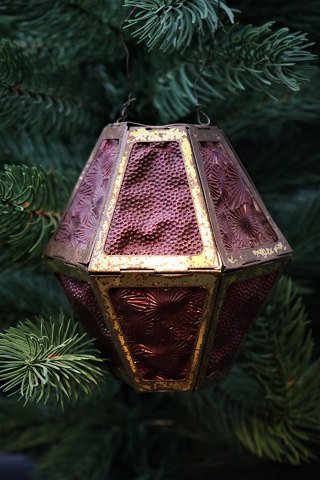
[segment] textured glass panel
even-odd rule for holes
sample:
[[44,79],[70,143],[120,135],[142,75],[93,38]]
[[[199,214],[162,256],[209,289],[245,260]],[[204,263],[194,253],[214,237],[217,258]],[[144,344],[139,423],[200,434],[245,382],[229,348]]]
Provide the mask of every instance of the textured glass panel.
[[77,317],[81,322],[89,333],[97,340],[97,343],[103,354],[107,358],[116,366],[120,366],[120,361],[111,336],[96,299],[92,287],[89,283],[60,274],[57,274],[57,277],[62,286],[73,309]]
[[193,287],[178,287],[176,288],[115,288],[109,290],[110,297],[134,361],[144,380],[178,380],[186,378],[189,372],[201,321],[206,292],[205,288]]
[[110,255],[182,255],[197,254],[202,251],[202,244],[181,151],[178,142],[140,142],[135,144],[132,149],[105,246],[105,252]]
[[100,145],[92,162],[84,178],[81,183],[69,208],[55,236],[56,240],[67,244],[73,247],[84,251],[88,246],[95,232],[100,215],[103,202],[107,192],[107,189],[112,167],[118,151],[118,140],[104,140]]
[[217,329],[215,333],[207,374],[221,372],[228,368],[232,362],[233,358],[237,351],[248,330],[255,318],[278,276],[279,272],[272,272],[259,277],[246,280],[231,284],[227,291],[218,321]]
[[238,166],[234,164],[222,144],[218,142],[200,142],[200,149],[203,159],[205,173],[218,221],[223,242],[227,250],[232,251],[255,247],[268,243],[277,241],[277,237],[250,191],[250,188],[243,173]]

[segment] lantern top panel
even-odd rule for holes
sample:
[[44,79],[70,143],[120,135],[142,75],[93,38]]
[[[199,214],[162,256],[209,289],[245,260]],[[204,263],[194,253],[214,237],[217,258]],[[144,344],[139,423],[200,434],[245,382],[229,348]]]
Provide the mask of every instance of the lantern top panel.
[[141,269],[165,272],[183,272],[192,269],[206,269],[221,270],[221,262],[215,243],[208,216],[205,202],[186,126],[179,125],[164,127],[132,127],[128,129],[119,153],[117,172],[110,190],[112,191],[106,204],[98,231],[92,256],[89,266],[89,271],[94,273]]
[[45,253],[47,258],[82,269],[86,274],[113,273],[136,270],[166,273],[184,273],[195,270],[209,270],[213,272],[238,269],[250,264],[269,262],[283,256],[290,256],[293,251],[268,212],[259,194],[222,131],[218,127],[178,124],[159,126],[147,126],[130,123],[117,123],[105,127],[78,181],[57,231],[49,243]]
[[56,232],[50,240],[44,253],[46,257],[60,259],[72,265],[88,265],[92,252],[97,228],[101,218],[104,204],[111,182],[122,139],[126,128],[125,124],[107,125],[103,130],[76,184],[60,223]]
[[222,131],[216,127],[203,127],[195,125],[189,125],[190,138],[199,173],[211,224],[218,250],[225,269],[236,269],[251,264],[271,261],[284,256],[291,256],[292,249],[272,218],[265,206],[262,199],[238,157]]

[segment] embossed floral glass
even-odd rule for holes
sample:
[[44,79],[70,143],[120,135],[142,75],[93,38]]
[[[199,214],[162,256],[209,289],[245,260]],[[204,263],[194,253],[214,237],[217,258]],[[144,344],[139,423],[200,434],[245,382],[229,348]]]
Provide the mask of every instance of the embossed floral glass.
[[255,188],[222,132],[218,128],[189,125],[175,125],[160,127],[146,127],[123,123],[106,126],[76,186],[59,228],[49,243],[45,253],[49,265],[55,272],[78,318],[95,338],[111,370],[138,390],[144,391],[167,390],[193,390],[227,374],[246,334],[291,255],[290,247],[270,216]]

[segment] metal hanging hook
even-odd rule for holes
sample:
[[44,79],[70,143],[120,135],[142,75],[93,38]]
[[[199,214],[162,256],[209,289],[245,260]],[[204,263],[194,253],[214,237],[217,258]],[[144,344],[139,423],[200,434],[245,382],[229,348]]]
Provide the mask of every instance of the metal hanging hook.
[[[201,79],[203,75],[204,70],[209,59],[211,49],[210,45],[206,57],[203,62],[199,70],[198,76],[196,78],[193,86],[194,96],[196,100],[196,104],[195,106],[197,114],[197,120],[199,125],[209,126],[211,122],[210,118],[204,110],[208,108],[208,106],[204,104],[200,104],[199,101],[198,88],[198,84]],[[217,10],[220,11],[221,7],[221,0],[218,0]],[[218,16],[218,20],[217,31],[220,27],[220,22]]]
[[[199,125],[204,125],[209,126],[211,122],[210,118],[205,112],[203,109],[208,107],[206,105],[202,105],[198,103],[196,106],[197,116],[197,120]],[[203,121],[202,122],[202,117],[205,120]]]
[[120,31],[121,41],[125,51],[126,57],[126,73],[128,88],[129,91],[127,101],[123,103],[120,117],[116,121],[116,123],[124,122],[127,117],[127,111],[130,106],[136,99],[133,95],[132,91],[133,89],[133,83],[130,70],[130,53],[124,37],[123,26],[129,19],[133,14],[137,7],[134,7],[130,12],[128,16],[124,19],[120,26]]
[[[203,62],[200,69],[199,68],[199,73],[195,80],[193,87],[194,95],[196,102],[195,108],[196,108],[197,117],[197,121],[199,125],[206,125],[206,126],[210,125],[211,121],[209,116],[205,113],[203,109],[208,109],[207,105],[201,104],[199,102],[198,88],[198,84],[203,74],[203,71],[205,67],[207,61],[207,57]],[[204,119],[204,121],[201,120]]]
[[121,112],[121,116],[116,120],[116,123],[124,122],[126,120],[127,116],[127,111],[130,106],[136,99],[136,98],[131,96],[131,92],[129,92],[128,98],[126,102],[123,104]]

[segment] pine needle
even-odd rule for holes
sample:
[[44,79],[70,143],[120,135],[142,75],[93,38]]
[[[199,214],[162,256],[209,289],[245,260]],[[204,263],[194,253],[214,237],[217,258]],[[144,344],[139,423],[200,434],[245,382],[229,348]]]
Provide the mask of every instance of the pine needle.
[[41,402],[46,403],[53,400],[63,406],[66,400],[77,400],[81,394],[90,395],[95,391],[104,374],[103,370],[100,366],[102,359],[97,356],[97,352],[93,347],[92,341],[88,339],[87,335],[80,332],[79,328],[72,319],[66,319],[62,313],[57,318],[37,318],[33,321],[26,321],[17,325],[0,334],[0,377],[3,392],[10,395],[17,395],[26,402]]

